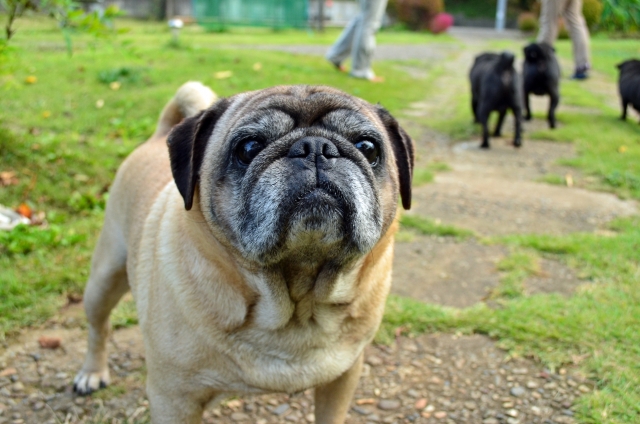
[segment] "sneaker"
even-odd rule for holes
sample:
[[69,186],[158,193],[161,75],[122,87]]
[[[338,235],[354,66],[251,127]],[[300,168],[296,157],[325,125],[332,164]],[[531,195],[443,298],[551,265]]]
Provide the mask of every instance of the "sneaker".
[[588,75],[586,71],[576,71],[571,77],[571,79],[576,80],[583,80],[588,79]]
[[584,66],[580,66],[575,69],[575,72],[571,78],[571,79],[578,80],[584,80],[588,78],[588,76],[587,72],[590,66],[586,65]]

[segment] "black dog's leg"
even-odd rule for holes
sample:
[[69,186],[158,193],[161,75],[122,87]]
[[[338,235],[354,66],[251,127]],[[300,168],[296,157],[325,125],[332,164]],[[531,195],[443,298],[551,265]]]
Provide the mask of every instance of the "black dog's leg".
[[501,131],[505,116],[506,116],[507,110],[505,109],[499,111],[499,115],[493,135],[495,137],[500,137],[501,135]]
[[552,92],[550,95],[550,102],[548,115],[548,119],[549,125],[552,129],[556,127],[556,124],[555,111],[559,103],[559,96],[557,92]]
[[530,93],[531,92],[525,91],[524,95],[525,105],[525,114],[524,119],[528,121],[532,118],[530,107],[530,101],[529,97]]
[[628,103],[627,101],[623,99],[622,102],[622,115],[620,119],[622,120],[626,120],[627,116],[627,111]]
[[487,149],[490,147],[489,142],[489,137],[488,122],[490,111],[485,108],[480,107],[478,113],[478,119],[482,126],[482,143],[480,147]]
[[478,101],[476,97],[474,96],[472,96],[472,108],[474,119],[473,123],[479,123],[478,114]]
[[515,126],[515,133],[513,145],[516,147],[520,147],[522,145],[521,134],[522,110],[519,104],[514,104],[511,108],[514,114]]

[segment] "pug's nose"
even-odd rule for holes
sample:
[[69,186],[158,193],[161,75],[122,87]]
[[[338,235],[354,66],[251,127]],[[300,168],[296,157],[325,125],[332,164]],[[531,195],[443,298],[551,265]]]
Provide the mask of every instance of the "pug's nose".
[[288,156],[290,158],[301,158],[317,164],[327,164],[329,159],[336,158],[340,156],[338,149],[331,141],[322,137],[310,136],[308,137],[304,137],[293,144],[290,149]]

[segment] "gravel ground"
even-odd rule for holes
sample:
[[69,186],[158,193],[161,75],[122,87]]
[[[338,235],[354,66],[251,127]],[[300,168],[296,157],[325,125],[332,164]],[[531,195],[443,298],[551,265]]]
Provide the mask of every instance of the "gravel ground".
[[[414,338],[398,337],[392,346],[369,346],[366,351],[364,371],[347,422],[355,424],[374,423],[481,423],[488,424],[509,423],[574,423],[572,406],[576,398],[592,389],[592,384],[572,370],[561,369],[555,374],[529,359],[509,357],[488,338],[480,335],[464,336],[433,334]],[[39,348],[37,342],[38,332],[24,336],[22,345],[10,348],[0,359],[3,370],[0,375],[0,424],[39,423],[122,423],[127,419],[144,421],[148,413],[148,404],[144,395],[144,356],[138,327],[115,331],[110,357],[113,381],[110,389],[86,398],[74,396],[71,392],[71,378],[81,363],[81,357],[85,347],[84,332],[76,328],[66,329],[55,323],[44,334],[62,337],[62,348],[54,350]],[[289,395],[268,395],[230,399],[205,413],[204,423],[250,422],[254,423],[313,422],[312,391]]]

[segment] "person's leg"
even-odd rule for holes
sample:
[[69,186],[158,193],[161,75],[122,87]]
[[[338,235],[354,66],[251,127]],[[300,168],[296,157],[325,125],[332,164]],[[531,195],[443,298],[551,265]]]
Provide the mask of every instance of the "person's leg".
[[552,46],[554,45],[558,34],[558,18],[560,13],[560,9],[559,7],[562,0],[541,0],[541,6],[539,22],[539,30],[537,38],[538,43],[544,42]]
[[589,58],[589,34],[585,19],[582,13],[582,0],[568,0],[562,12],[566,24],[572,41],[573,54],[575,65],[575,71],[574,78],[581,79],[586,78],[586,72],[589,68],[590,59]]
[[342,62],[350,55],[353,42],[354,36],[361,24],[363,18],[363,14],[361,11],[358,15],[352,18],[339,37],[329,50],[325,56],[326,59],[332,63],[338,68],[342,70]]
[[352,50],[352,64],[351,75],[358,78],[375,79],[375,75],[371,68],[371,64],[376,45],[375,40],[375,34],[380,27],[386,6],[387,0],[361,0],[362,17],[362,21],[354,36]]

